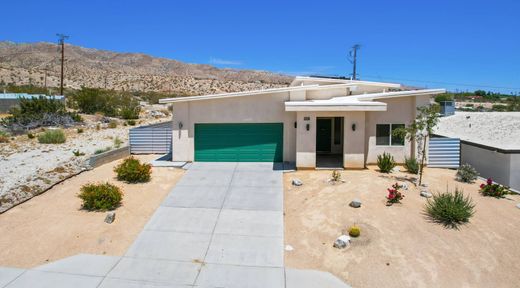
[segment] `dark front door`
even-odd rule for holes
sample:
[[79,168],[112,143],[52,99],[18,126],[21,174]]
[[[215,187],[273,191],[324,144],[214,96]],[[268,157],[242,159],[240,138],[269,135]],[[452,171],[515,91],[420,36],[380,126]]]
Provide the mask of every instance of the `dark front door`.
[[316,143],[316,151],[319,152],[331,152],[332,124],[332,120],[329,118],[323,119],[317,118],[317,122]]

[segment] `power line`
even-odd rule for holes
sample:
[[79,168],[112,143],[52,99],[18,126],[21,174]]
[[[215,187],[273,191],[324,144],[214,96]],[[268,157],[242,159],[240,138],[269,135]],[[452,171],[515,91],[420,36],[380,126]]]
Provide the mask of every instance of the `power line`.
[[475,84],[463,83],[449,82],[439,81],[417,80],[411,79],[379,76],[369,75],[365,75],[365,77],[375,79],[380,79],[378,80],[384,79],[402,81],[416,82],[423,83],[439,84],[448,85],[462,86],[471,87],[489,88],[496,89],[503,89],[520,90],[520,87],[513,87],[497,86],[491,85]]
[[65,46],[64,45],[65,39],[67,39],[70,37],[68,36],[63,34],[59,34],[59,33],[55,35],[58,36],[59,44],[60,46],[61,44],[61,69],[60,88],[60,95],[64,95],[63,87],[64,73],[64,50]]
[[356,80],[356,75],[357,57],[357,50],[359,50],[361,46],[360,44],[354,44],[356,45],[352,46],[350,51],[349,52],[349,61],[353,64],[353,68],[352,79],[355,80]]

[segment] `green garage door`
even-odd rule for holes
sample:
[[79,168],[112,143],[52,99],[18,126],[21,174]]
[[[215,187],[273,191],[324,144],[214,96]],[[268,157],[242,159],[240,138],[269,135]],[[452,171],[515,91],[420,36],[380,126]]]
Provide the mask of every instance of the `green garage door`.
[[255,123],[253,124],[195,124],[195,161],[209,162],[281,162],[283,158],[283,123]]

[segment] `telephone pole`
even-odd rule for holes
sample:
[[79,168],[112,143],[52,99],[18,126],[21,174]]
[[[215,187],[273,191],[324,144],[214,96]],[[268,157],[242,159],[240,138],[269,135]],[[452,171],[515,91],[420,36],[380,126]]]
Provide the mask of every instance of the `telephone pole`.
[[59,34],[59,33],[55,35],[58,36],[58,42],[61,47],[61,69],[60,88],[60,95],[64,95],[63,87],[64,79],[64,45],[65,39],[67,39],[70,37],[68,36],[63,34]]
[[357,56],[357,50],[359,50],[361,46],[360,44],[355,44],[351,49],[349,52],[349,60],[353,65],[353,67],[352,80],[356,80],[356,74]]

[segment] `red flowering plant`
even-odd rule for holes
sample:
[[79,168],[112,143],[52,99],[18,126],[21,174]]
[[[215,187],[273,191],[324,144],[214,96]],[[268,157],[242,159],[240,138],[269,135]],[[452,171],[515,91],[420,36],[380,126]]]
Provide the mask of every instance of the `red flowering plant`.
[[402,185],[400,185],[397,183],[391,186],[393,187],[386,190],[388,190],[387,201],[387,205],[391,205],[395,203],[400,203],[400,199],[401,201],[404,197],[404,195],[398,190],[402,188]]
[[485,184],[483,182],[480,186],[480,193],[485,196],[489,196],[499,198],[503,197],[508,194],[510,194],[509,188],[493,182],[492,178],[488,178]]

